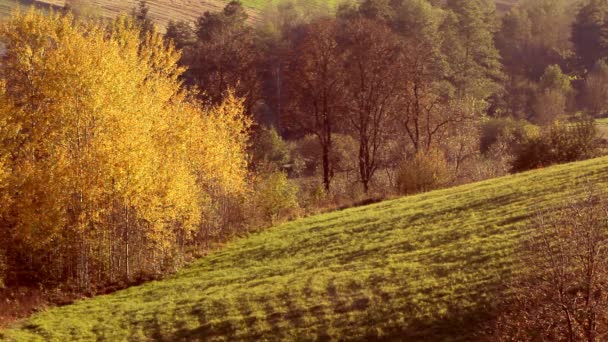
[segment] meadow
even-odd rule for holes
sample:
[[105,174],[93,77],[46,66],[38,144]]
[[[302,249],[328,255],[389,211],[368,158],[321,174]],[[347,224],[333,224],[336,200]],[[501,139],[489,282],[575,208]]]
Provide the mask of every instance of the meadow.
[[[192,21],[207,11],[215,12],[221,11],[229,1],[225,0],[148,0],[147,2],[150,8],[150,14],[162,28],[171,20],[183,20]],[[88,0],[97,10],[100,15],[107,18],[111,18],[122,13],[128,13],[138,4],[139,0]],[[64,6],[66,0],[0,0],[0,18],[6,18],[17,8],[25,9],[29,6],[34,5],[45,8],[59,8]],[[270,4],[278,1],[274,0],[242,0],[251,18],[254,22],[258,17],[260,12]],[[309,0],[305,2],[311,6],[320,6],[319,3],[329,3],[329,7],[332,8],[337,4],[337,0]]]
[[[206,11],[220,11],[230,1],[226,0],[148,0],[151,15],[163,28],[171,20],[194,20]],[[139,0],[87,0],[97,8],[102,16],[110,18],[122,13],[129,13],[137,4]],[[65,4],[65,0],[0,0],[0,18],[5,18],[9,16],[11,12],[17,8],[26,8],[34,4],[45,7],[59,8]],[[249,14],[253,22],[257,20],[261,11],[272,3],[277,3],[281,0],[242,0],[242,2],[249,10]],[[319,7],[323,6],[327,3],[329,8],[335,8],[339,2],[338,0],[308,0],[304,3]],[[516,2],[516,0],[496,0],[497,8],[502,11],[506,10]]]
[[589,182],[597,188],[608,186],[608,158],[599,158],[530,172],[306,218],[284,224],[231,243],[221,250],[201,259],[170,278],[41,312],[0,335],[8,341],[125,340],[196,340],[213,341],[236,340],[375,340],[469,340],[477,336],[479,325],[492,318],[495,301],[505,294],[501,283],[524,268],[513,256],[521,237],[526,234],[531,219],[538,210],[554,207],[581,195],[582,184]]

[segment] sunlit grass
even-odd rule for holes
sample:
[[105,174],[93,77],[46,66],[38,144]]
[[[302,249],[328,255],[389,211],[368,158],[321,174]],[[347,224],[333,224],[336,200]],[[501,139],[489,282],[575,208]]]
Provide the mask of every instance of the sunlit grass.
[[580,192],[578,182],[590,182],[597,187],[608,185],[608,157],[551,168],[308,218],[285,224],[231,244],[227,248],[202,259],[171,278],[39,313],[15,329],[3,332],[8,340],[104,340],[108,341],[154,339],[159,340],[276,340],[295,339],[312,340],[342,337],[356,339],[375,337],[392,337],[434,340],[467,340],[475,330],[475,325],[486,317],[493,300],[501,295],[498,285],[501,279],[519,268],[512,260],[512,250],[526,229],[527,223],[537,209],[559,204]]

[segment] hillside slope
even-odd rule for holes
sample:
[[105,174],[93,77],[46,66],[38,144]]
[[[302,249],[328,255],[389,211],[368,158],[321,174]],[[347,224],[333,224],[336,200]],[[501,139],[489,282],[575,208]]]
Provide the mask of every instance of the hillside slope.
[[[169,20],[194,20],[206,11],[220,11],[230,0],[147,0],[150,10],[151,16],[163,27],[167,24]],[[135,7],[139,0],[87,0],[99,8],[100,14],[106,17],[113,17],[120,13],[128,13]],[[9,15],[12,10],[20,5],[23,6],[35,3],[46,5],[53,7],[61,7],[65,5],[65,0],[0,0],[0,18]],[[241,0],[244,5],[248,8],[250,17],[254,20],[258,18],[260,9],[262,10],[271,3],[276,3],[280,0]],[[335,6],[340,0],[308,0],[305,2],[311,6],[318,6],[325,3],[329,4],[330,8]],[[518,0],[496,0],[498,10],[505,11]]]
[[601,188],[608,186],[608,158],[600,158],[385,202],[308,218],[285,224],[231,244],[224,249],[200,260],[171,278],[39,313],[15,329],[4,332],[4,339],[20,341],[117,340],[275,340],[380,339],[468,340],[473,335],[475,324],[486,318],[490,302],[501,294],[498,286],[501,278],[520,268],[511,258],[511,252],[536,209],[560,204],[569,197],[578,195],[575,183],[589,181]]

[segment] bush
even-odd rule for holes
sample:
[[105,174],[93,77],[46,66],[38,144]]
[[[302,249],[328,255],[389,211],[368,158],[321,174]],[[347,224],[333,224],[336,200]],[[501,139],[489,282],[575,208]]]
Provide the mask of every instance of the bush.
[[405,160],[399,168],[397,179],[397,186],[400,193],[405,194],[411,194],[433,190],[446,185],[449,181],[450,174],[448,164],[442,152],[436,149],[433,149],[427,152],[420,151],[410,160]]
[[255,190],[253,207],[254,213],[261,215],[264,221],[273,224],[297,210],[299,207],[297,196],[298,192],[298,187],[292,183],[287,177],[286,173],[282,172],[274,172],[266,174],[261,174],[255,185]]
[[538,129],[533,125],[524,120],[517,120],[510,118],[494,118],[489,120],[488,120],[482,125],[480,146],[481,152],[487,155],[491,153],[492,146],[496,144],[504,145],[510,149],[514,149],[518,143],[522,141],[526,137],[533,133]]
[[517,147],[515,151],[515,157],[512,166],[512,171],[517,172],[543,167],[555,164],[571,162],[592,157],[594,155],[596,144],[596,132],[594,120],[589,119],[579,119],[572,122],[563,122],[557,121],[543,131],[538,134],[531,134],[523,138],[523,140]]
[[273,127],[269,128],[262,127],[254,133],[251,155],[252,153],[252,165],[258,170],[270,170],[274,171],[283,169],[290,162],[290,152],[287,144]]

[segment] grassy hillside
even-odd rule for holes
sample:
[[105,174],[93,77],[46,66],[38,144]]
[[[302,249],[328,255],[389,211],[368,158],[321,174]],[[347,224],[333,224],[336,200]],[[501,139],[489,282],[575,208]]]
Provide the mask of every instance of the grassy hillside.
[[34,0],[0,0],[0,20],[7,17],[14,11],[18,9],[26,10],[28,7],[35,6],[39,8],[47,9],[55,6],[54,1],[45,2]]
[[[169,20],[194,20],[206,11],[220,11],[230,0],[147,0],[150,10],[150,14],[161,26],[165,26]],[[113,17],[121,13],[129,13],[137,4],[140,0],[87,0],[98,9],[100,15],[107,17]],[[63,7],[66,0],[0,0],[0,17],[7,17],[12,11],[18,7],[25,8],[30,5],[35,4],[54,7]],[[270,3],[277,2],[277,0],[242,0],[243,4],[249,9],[249,15],[255,21],[259,15],[259,11],[264,9]],[[327,2],[331,8],[336,5],[339,0],[309,0],[305,3],[310,3],[310,6],[318,6]]]
[[[206,11],[218,11],[222,9],[228,1],[222,0],[148,0],[151,15],[162,27],[170,20],[193,20]],[[87,0],[97,8],[101,16],[108,17],[113,17],[121,13],[129,13],[137,4],[139,0]],[[6,17],[16,8],[26,8],[32,5],[36,5],[56,7],[63,7],[66,0],[0,0],[0,17]],[[255,17],[257,11],[251,6],[250,14]]]
[[[218,11],[222,9],[229,0],[147,0],[151,9],[150,13],[162,27],[170,20],[192,20],[196,18],[206,11]],[[120,13],[127,13],[136,6],[138,0],[87,0],[99,8],[100,14],[106,17],[112,17]],[[32,4],[40,4],[61,7],[65,4],[65,0],[0,0],[0,18],[8,16],[16,7],[25,7]],[[241,0],[245,6],[250,9],[249,13],[253,20],[257,19],[260,10],[262,10],[271,3],[275,3],[282,0]],[[340,0],[308,0],[305,2],[313,6],[321,6],[321,4],[328,3],[331,8],[337,5]],[[518,0],[496,0],[497,6],[500,10],[506,10]]]
[[471,338],[475,325],[486,317],[491,301],[501,294],[498,286],[500,279],[522,267],[512,261],[512,250],[536,209],[559,204],[569,197],[577,196],[575,182],[591,181],[598,186],[608,186],[608,158],[601,158],[405,198],[308,218],[285,224],[236,242],[194,264],[171,278],[39,313],[15,329],[3,332],[5,339],[18,341],[117,340],[286,340],[325,340],[340,337],[351,339],[387,339],[466,340]]

